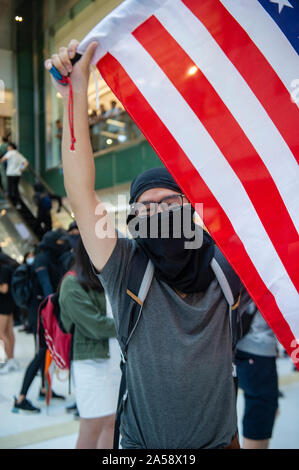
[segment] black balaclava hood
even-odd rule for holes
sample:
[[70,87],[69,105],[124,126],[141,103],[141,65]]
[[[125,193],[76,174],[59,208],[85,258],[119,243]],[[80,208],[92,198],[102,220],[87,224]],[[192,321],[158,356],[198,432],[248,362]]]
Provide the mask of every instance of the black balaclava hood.
[[[71,248],[66,232],[62,229],[58,229],[56,230],[48,231],[44,236],[39,246],[43,251],[47,251],[52,256],[55,258],[59,258],[60,256]],[[62,244],[57,244],[57,240],[62,240],[65,242]]]
[[43,184],[38,182],[34,184],[34,188],[35,192],[40,192],[40,193],[45,191],[45,188]]
[[147,170],[136,177],[133,181],[131,185],[130,192],[130,199],[129,204],[136,202],[140,195],[149,189],[161,187],[163,188],[172,189],[177,192],[181,193],[181,190],[175,181],[166,168],[153,168],[148,170]]
[[[173,233],[172,226],[173,218],[176,216],[171,212],[167,214],[169,226],[169,238],[163,238],[163,219],[166,215],[160,212],[149,218],[143,219],[128,217],[127,221],[130,231],[130,225],[138,228],[145,223],[147,224],[145,231],[146,236],[142,237],[138,236],[134,238],[138,244],[152,261],[155,267],[155,275],[157,279],[165,282],[172,287],[186,293],[203,292],[207,289],[214,277],[210,264],[214,254],[214,242],[207,232],[203,231],[202,236],[202,243],[200,247],[195,249],[185,248],[185,242],[190,242],[193,238],[186,238],[184,234],[183,227],[181,227],[179,235]],[[130,197],[130,204],[136,202],[140,195],[149,189],[162,187],[183,193],[167,170],[164,168],[154,168],[144,172],[134,179],[131,186]],[[194,214],[194,209],[188,211],[186,205],[180,209],[181,213],[181,219],[183,222],[185,216],[189,217],[190,230],[195,231],[202,231],[202,228],[194,224],[193,218]],[[156,218],[156,225],[158,228],[158,238],[150,238],[148,221],[153,218]]]

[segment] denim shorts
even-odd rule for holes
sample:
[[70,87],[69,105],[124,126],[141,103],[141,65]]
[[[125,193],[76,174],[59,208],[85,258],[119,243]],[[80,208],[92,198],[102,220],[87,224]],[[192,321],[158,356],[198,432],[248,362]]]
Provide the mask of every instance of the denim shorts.
[[278,381],[276,365],[276,358],[256,355],[237,350],[236,357],[236,361],[239,387],[244,391],[245,405],[243,420],[243,437],[254,440],[262,440],[271,438],[276,413],[278,406]]

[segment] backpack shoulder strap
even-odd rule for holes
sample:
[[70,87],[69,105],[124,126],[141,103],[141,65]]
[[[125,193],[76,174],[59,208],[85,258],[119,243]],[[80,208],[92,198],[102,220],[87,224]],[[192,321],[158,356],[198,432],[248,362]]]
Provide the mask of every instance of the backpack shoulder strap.
[[154,265],[146,256],[138,246],[129,263],[125,299],[123,307],[122,315],[118,330],[118,339],[122,355],[121,369],[122,373],[119,392],[115,423],[113,449],[119,449],[120,425],[120,420],[123,408],[123,405],[127,395],[126,372],[127,351],[129,342],[136,328],[140,318],[143,306],[153,278],[154,270]]
[[118,332],[118,336],[123,356],[125,360],[128,344],[140,318],[142,309],[153,278],[154,270],[153,264],[138,246],[129,264],[128,269],[126,292],[123,308],[123,312],[119,326]]
[[241,281],[218,247],[215,245],[214,257],[211,262],[211,267],[221,288],[226,300],[231,308],[233,309],[237,308],[240,298],[241,285]]
[[233,361],[233,370],[232,370],[234,379],[236,395],[237,397],[238,384],[236,367],[234,363],[234,358],[238,340],[240,339],[240,321],[238,307],[240,302],[242,285],[239,278],[235,272],[218,247],[215,245],[214,257],[211,262],[211,267],[214,273],[229,306],[229,317],[232,341]]

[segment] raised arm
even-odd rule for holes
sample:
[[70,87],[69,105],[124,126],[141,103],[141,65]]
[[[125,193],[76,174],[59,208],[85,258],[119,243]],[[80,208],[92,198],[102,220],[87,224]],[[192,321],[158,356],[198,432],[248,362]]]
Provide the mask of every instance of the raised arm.
[[[67,47],[59,48],[59,53],[54,55],[44,63],[48,70],[54,65],[65,77],[69,72],[72,83],[74,107],[74,134],[76,139],[75,151],[70,150],[71,140],[68,112],[69,86],[60,85],[52,78],[53,84],[63,97],[63,107],[64,111],[63,124],[62,153],[62,160],[64,175],[64,183],[68,198],[77,222],[84,245],[95,267],[100,271],[108,260],[116,244],[116,232],[106,213],[105,208],[97,196],[94,189],[95,181],[95,170],[94,159],[89,135],[87,90],[88,84],[90,62],[97,45],[96,41],[91,43],[80,60],[73,67],[69,59],[74,58],[79,42],[73,39]],[[99,229],[103,225],[104,231]]]

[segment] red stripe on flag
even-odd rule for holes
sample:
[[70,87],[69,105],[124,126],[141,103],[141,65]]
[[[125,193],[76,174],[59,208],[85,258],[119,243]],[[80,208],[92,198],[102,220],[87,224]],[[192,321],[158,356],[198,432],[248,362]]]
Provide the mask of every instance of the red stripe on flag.
[[181,0],[204,25],[227,56],[245,80],[256,96],[281,134],[297,161],[299,163],[299,144],[298,140],[299,118],[299,111],[297,105],[291,102],[290,94],[274,70],[246,32],[226,9],[219,0]]
[[194,205],[198,202],[204,203],[204,222],[221,250],[242,280],[252,298],[265,317],[269,325],[273,330],[279,340],[284,346],[289,355],[296,350],[295,339],[288,324],[281,313],[272,294],[267,288],[252,263],[241,241],[238,237],[224,211],[177,142],[138,89],[120,64],[111,54],[107,53],[98,63],[97,66],[102,76],[114,93],[137,124],[172,175],[174,175],[179,185],[190,201]]
[[[132,34],[156,62],[183,97],[207,130],[230,165],[240,180],[250,199],[263,225],[292,281],[299,291],[299,275],[297,258],[292,254],[295,252],[299,253],[299,241],[297,232],[276,186],[266,166],[240,126],[207,79],[173,37],[172,37],[156,17],[152,16],[136,29]],[[197,72],[191,75],[187,73],[196,67]]]

